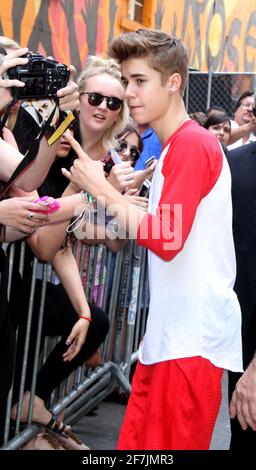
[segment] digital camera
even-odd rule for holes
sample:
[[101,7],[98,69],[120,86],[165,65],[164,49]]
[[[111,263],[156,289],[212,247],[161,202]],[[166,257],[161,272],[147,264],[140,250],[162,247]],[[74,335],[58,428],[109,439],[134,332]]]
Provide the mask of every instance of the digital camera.
[[17,79],[25,83],[25,87],[15,87],[13,91],[15,98],[20,99],[32,99],[55,98],[58,90],[66,85],[69,79],[69,70],[67,66],[56,61],[56,60],[43,57],[39,52],[29,52],[22,57],[27,57],[29,60],[27,64],[22,65],[18,65],[9,69],[7,72],[9,79]]

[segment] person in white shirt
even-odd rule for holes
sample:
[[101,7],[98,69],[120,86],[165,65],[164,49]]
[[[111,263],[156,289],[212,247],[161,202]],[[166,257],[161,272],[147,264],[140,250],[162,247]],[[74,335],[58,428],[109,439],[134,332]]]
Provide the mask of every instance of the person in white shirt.
[[241,328],[241,312],[233,287],[235,279],[235,255],[232,234],[232,211],[230,171],[218,140],[207,131],[189,118],[185,110],[183,96],[188,70],[188,57],[186,49],[180,40],[165,33],[148,29],[140,29],[122,35],[114,39],[107,54],[121,63],[123,81],[132,117],[138,124],[149,123],[159,137],[164,148],[155,170],[150,191],[148,213],[142,212],[141,208],[131,204],[106,181],[102,168],[99,163],[90,159],[72,136],[68,137],[79,158],[75,160],[69,172],[63,168],[62,173],[79,187],[86,190],[94,196],[100,194],[111,214],[115,214],[117,221],[138,244],[148,248],[150,300],[146,331],[138,353],[139,359],[133,379],[132,390],[119,438],[118,449],[145,450],[208,450],[221,399],[221,380],[223,369],[242,371]]
[[231,134],[228,147],[229,150],[240,147],[242,145],[250,143],[256,141],[256,137],[254,133],[256,132],[256,118],[253,113],[254,105],[254,93],[250,91],[246,91],[241,95],[236,104],[235,109],[234,120],[231,121]]

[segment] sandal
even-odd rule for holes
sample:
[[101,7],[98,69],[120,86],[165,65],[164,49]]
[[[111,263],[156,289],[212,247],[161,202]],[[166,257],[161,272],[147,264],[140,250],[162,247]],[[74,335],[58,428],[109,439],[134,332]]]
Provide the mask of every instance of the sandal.
[[53,433],[58,440],[61,445],[67,450],[90,450],[80,439],[72,430],[70,426],[66,425],[58,420],[58,417],[54,414],[52,414],[51,420],[45,427],[48,434]]

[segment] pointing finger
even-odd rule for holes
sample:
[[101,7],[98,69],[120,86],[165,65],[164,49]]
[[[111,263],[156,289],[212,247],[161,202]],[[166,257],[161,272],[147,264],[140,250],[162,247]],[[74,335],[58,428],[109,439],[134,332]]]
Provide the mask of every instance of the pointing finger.
[[62,168],[61,171],[64,176],[70,180],[71,180],[72,175],[71,175],[70,171],[66,170],[68,169]]
[[89,158],[85,152],[83,150],[81,146],[74,137],[71,134],[66,136],[66,139],[70,144],[75,151],[78,156],[81,157],[89,159]]

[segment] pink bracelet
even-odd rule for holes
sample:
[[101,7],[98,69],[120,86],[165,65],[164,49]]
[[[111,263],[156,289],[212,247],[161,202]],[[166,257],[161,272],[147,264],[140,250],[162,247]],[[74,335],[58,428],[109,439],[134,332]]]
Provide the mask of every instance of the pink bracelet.
[[84,319],[90,322],[93,320],[89,317],[81,315],[80,317],[79,315],[79,319]]

